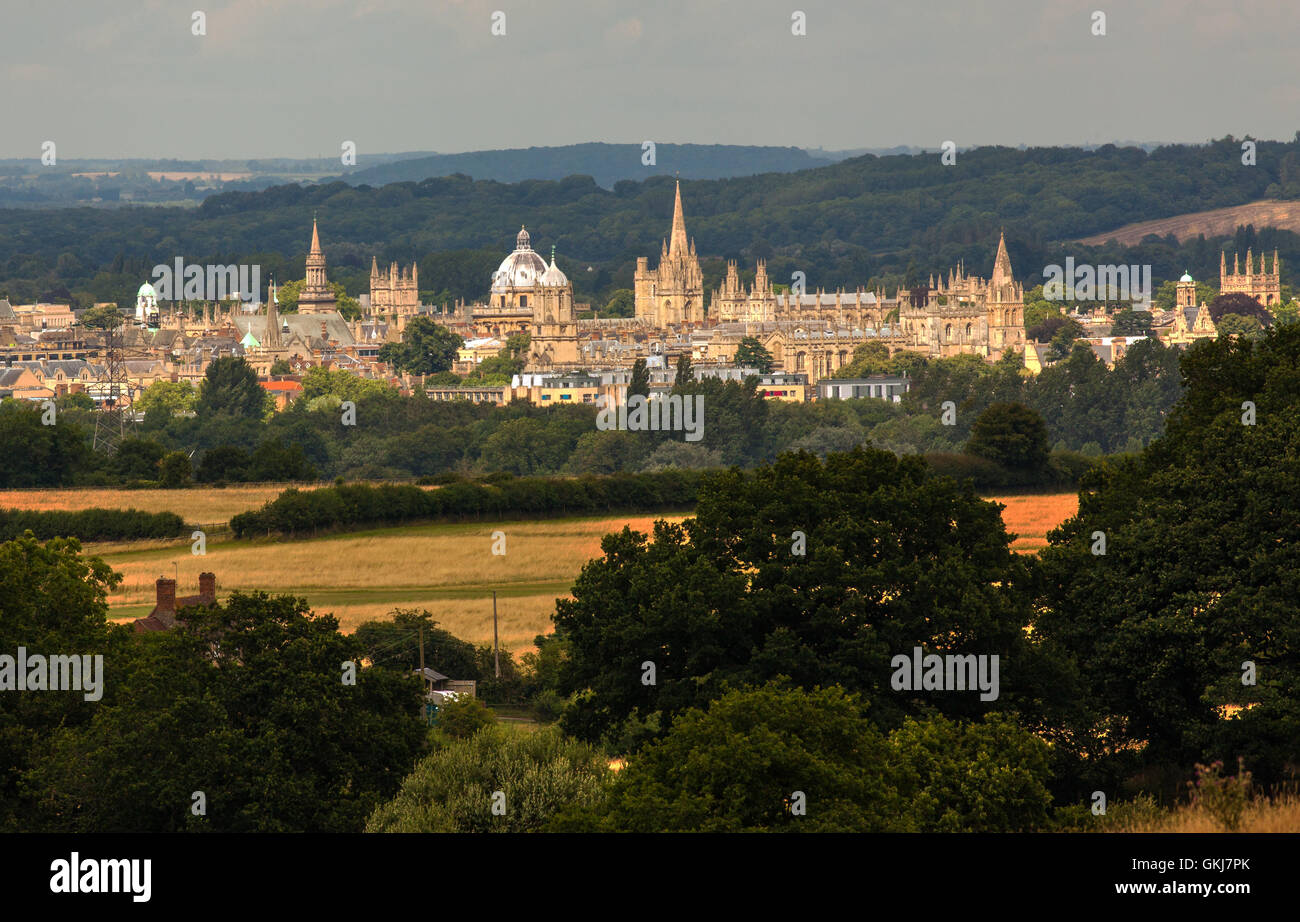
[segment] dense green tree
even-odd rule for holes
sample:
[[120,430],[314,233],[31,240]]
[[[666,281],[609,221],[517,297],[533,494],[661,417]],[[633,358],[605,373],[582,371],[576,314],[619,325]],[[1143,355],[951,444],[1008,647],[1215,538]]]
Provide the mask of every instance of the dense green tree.
[[86,432],[81,426],[62,418],[57,410],[54,425],[44,425],[45,411],[41,406],[6,398],[0,405],[0,486],[7,487],[47,486],[69,483],[77,472],[85,468],[90,460]]
[[[589,740],[624,738],[627,733],[659,734],[673,714],[711,699],[725,682],[759,684],[784,674],[803,687],[834,682],[867,695],[883,725],[930,705],[958,716],[1021,705],[1031,711],[1045,670],[1027,639],[1029,572],[1025,561],[1010,552],[998,508],[946,479],[928,478],[923,461],[862,448],[821,461],[810,455],[787,455],[752,472],[733,470],[706,476],[694,517],[679,525],[656,522],[653,540],[627,529],[602,540],[603,556],[587,563],[574,586],[572,599],[558,600],[554,622],[567,647],[563,691],[579,696],[563,718],[567,730]],[[890,688],[890,659],[917,648],[996,654],[1019,667],[1005,670],[999,699],[990,705],[973,696],[904,695]],[[656,684],[642,683],[646,661],[656,666]]]
[[[600,795],[608,770],[605,761],[587,746],[568,740],[552,728],[525,734],[494,726],[480,731],[469,739],[454,742],[422,760],[402,784],[397,796],[374,811],[365,828],[369,832],[540,832],[551,818],[571,804],[589,802]],[[494,803],[505,808],[494,812]]]
[[[0,650],[13,657],[20,646],[43,655],[99,655],[105,657],[104,676],[111,676],[124,636],[108,624],[107,593],[119,584],[122,578],[98,557],[82,555],[79,541],[65,537],[41,542],[29,535],[0,544]],[[78,728],[88,723],[99,707],[116,693],[111,679],[100,688],[103,697],[96,701],[86,701],[86,692],[20,693],[11,689],[0,694],[0,829],[7,831],[34,831],[42,827],[36,816],[38,800],[30,790],[19,791],[22,775],[40,764],[40,743],[59,727]]]
[[135,400],[134,409],[146,413],[156,409],[161,410],[168,418],[178,412],[194,410],[197,399],[197,395],[189,381],[172,382],[165,380],[159,380],[148,386]]
[[1263,330],[1260,320],[1254,316],[1243,316],[1233,313],[1224,313],[1215,324],[1219,335],[1254,337],[1259,335]]
[[1217,324],[1226,315],[1232,314],[1237,316],[1254,318],[1260,327],[1266,327],[1272,324],[1272,315],[1252,296],[1242,293],[1219,294],[1209,303],[1208,308],[1211,318]]
[[403,609],[393,610],[391,619],[367,621],[358,626],[353,636],[362,644],[366,657],[374,664],[397,670],[411,671],[419,667],[421,627],[423,625],[424,661],[428,667],[457,680],[472,680],[480,678],[474,645],[459,639],[440,627],[427,610]]
[[468,739],[484,728],[495,726],[496,718],[490,709],[478,698],[466,695],[460,695],[453,699],[442,703],[437,708],[437,726],[440,732],[452,739]]
[[82,315],[79,322],[85,328],[91,330],[106,330],[115,329],[123,323],[124,317],[115,305],[104,305],[102,306],[88,308]]
[[222,356],[209,363],[204,379],[200,384],[196,410],[201,419],[221,415],[251,419],[258,419],[264,414],[265,392],[259,385],[256,373],[242,357]]
[[[48,828],[64,831],[173,831],[186,828],[234,832],[359,832],[371,811],[395,794],[403,775],[424,745],[419,683],[414,677],[378,667],[359,668],[360,644],[339,632],[334,617],[313,615],[302,599],[236,593],[214,609],[190,608],[181,627],[136,639],[114,663],[115,699],[98,706],[88,724],[54,732],[40,745],[38,766],[27,773],[26,784],[43,807]],[[207,816],[200,818],[191,813],[193,790],[206,792]],[[345,663],[358,663],[353,684],[348,681]]]
[[203,483],[236,482],[248,479],[250,459],[248,451],[236,446],[219,446],[205,452],[195,472],[195,479]]
[[644,359],[639,358],[634,361],[631,377],[626,394],[630,398],[636,394],[647,398],[649,394],[649,373]]
[[189,456],[183,452],[176,451],[166,454],[158,463],[158,478],[161,485],[165,488],[178,488],[186,486],[190,483],[193,471]]
[[604,317],[633,317],[635,313],[635,302],[634,293],[631,289],[621,288],[612,291],[609,296],[601,313]]
[[159,443],[151,439],[135,437],[129,437],[122,440],[117,451],[111,460],[111,468],[122,480],[158,480],[160,465],[166,453],[166,449]]
[[1017,403],[995,403],[986,408],[975,421],[966,449],[968,453],[983,457],[1010,468],[1025,469],[1038,469],[1045,466],[1049,456],[1047,429],[1042,417],[1033,409]]
[[[1139,756],[1149,764],[1246,759],[1260,779],[1277,779],[1300,758],[1300,670],[1296,669],[1298,627],[1293,599],[1298,591],[1293,521],[1284,513],[1300,483],[1294,447],[1300,438],[1300,328],[1285,326],[1258,340],[1199,341],[1186,351],[1181,366],[1187,389],[1168,421],[1166,433],[1138,456],[1108,464],[1084,481],[1078,515],[1048,537],[1052,545],[1042,553],[1044,596],[1035,632],[1072,662],[1069,695],[1077,706],[1057,721],[1056,743],[1079,758],[1079,769],[1121,771]],[[1256,669],[1256,684],[1243,683],[1246,662]],[[1244,706],[1234,719],[1223,719],[1223,707]],[[1075,795],[1097,779],[1081,778]],[[1253,424],[1243,403],[1254,404]]]
[[406,326],[400,343],[389,343],[381,347],[379,357],[399,370],[415,374],[431,374],[449,370],[465,340],[445,326],[425,317],[415,317]]
[[1026,832],[1047,827],[1052,796],[1049,787],[1049,745],[1002,714],[989,714],[980,722],[952,721],[937,715],[922,721],[910,718],[889,735],[894,778],[916,830],[924,832]]
[[[556,827],[641,832],[726,832],[795,831],[874,832],[907,830],[904,806],[892,782],[887,742],[855,697],[838,688],[806,690],[769,685],[757,689],[728,691],[704,707],[688,709],[676,718],[668,734],[630,759],[603,802],[575,805],[554,822]],[[803,795],[796,814],[795,793]]]
[[1147,336],[1152,334],[1152,316],[1150,310],[1134,310],[1130,308],[1126,308],[1115,313],[1112,318],[1111,336]]
[[733,360],[735,365],[743,367],[755,367],[763,374],[771,373],[775,364],[773,356],[756,337],[748,336],[742,338],[739,343]]

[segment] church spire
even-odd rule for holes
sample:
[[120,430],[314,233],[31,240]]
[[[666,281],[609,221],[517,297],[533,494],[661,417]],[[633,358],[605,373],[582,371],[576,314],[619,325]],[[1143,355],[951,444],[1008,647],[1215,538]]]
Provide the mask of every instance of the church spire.
[[322,253],[318,232],[317,224],[317,220],[314,214],[313,219],[313,231],[310,249],[310,255],[321,255]]
[[1005,235],[1003,231],[1000,235],[999,243],[992,275],[990,281],[991,286],[996,287],[1009,284],[1013,281],[1012,269],[1005,242]]
[[686,234],[680,188],[680,181],[678,180],[676,186],[674,213],[669,245],[669,257],[686,256],[689,248]]

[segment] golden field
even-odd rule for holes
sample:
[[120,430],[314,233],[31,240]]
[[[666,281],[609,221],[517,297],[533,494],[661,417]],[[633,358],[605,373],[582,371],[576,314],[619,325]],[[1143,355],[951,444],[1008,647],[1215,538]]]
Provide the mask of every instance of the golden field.
[[[217,575],[219,594],[255,590],[304,596],[315,610],[335,614],[344,630],[351,630],[364,621],[387,616],[395,607],[429,609],[446,629],[475,643],[491,641],[491,592],[497,590],[501,641],[516,651],[529,647],[537,634],[550,631],[555,598],[566,597],[584,562],[600,555],[600,538],[625,526],[650,533],[656,515],[636,515],[500,523],[430,524],[324,536],[308,540],[267,540],[236,542],[218,532],[210,536],[205,557],[193,556],[188,542],[135,542],[119,545],[98,544],[90,547],[124,575],[124,583],[109,599],[115,618],[134,618],[149,613],[155,597],[154,580],[163,575],[179,578],[178,594],[196,593],[198,572],[209,569]],[[226,523],[236,513],[257,508],[279,494],[289,484],[262,484],[177,490],[122,490],[107,488],[0,491],[0,508],[42,509],[121,508],[175,512],[194,524]],[[1007,529],[1018,536],[1012,547],[1019,553],[1036,553],[1046,545],[1045,534],[1077,510],[1075,493],[985,497],[1002,504]],[[492,531],[506,531],[506,556],[491,555]]]
[[1004,505],[1001,515],[1009,532],[1018,536],[1012,543],[1012,550],[1022,553],[1037,553],[1047,546],[1046,534],[1077,512],[1078,498],[1076,493],[1067,493],[1000,496],[990,496],[985,498]]
[[[177,576],[180,596],[197,592],[198,573],[207,569],[216,574],[219,597],[237,590],[304,596],[315,611],[334,614],[346,632],[364,621],[386,617],[394,607],[428,609],[445,629],[468,641],[492,641],[492,591],[497,590],[501,643],[517,651],[530,646],[536,635],[550,631],[555,598],[566,597],[584,562],[600,555],[600,538],[627,525],[638,531],[651,532],[655,516],[623,516],[522,522],[421,525],[327,536],[306,540],[232,541],[214,535],[205,556],[192,555],[189,544],[136,542],[124,545],[94,545],[91,549],[125,577],[121,586],[109,597],[114,617],[141,617],[152,608],[158,576]],[[505,555],[492,555],[493,531],[505,531]]]
[[154,489],[125,490],[118,488],[30,489],[0,490],[0,509],[16,509],[36,511],[74,511],[89,508],[132,509],[152,513],[170,511],[182,516],[187,523],[198,524],[228,523],[235,514],[259,508],[292,485],[302,489],[313,489],[323,484],[264,483],[260,484],[207,487],[178,490]]
[[[1156,816],[1136,817],[1129,821],[1123,821],[1108,828],[1107,832],[1152,833],[1223,833],[1227,831],[1221,823],[1206,810],[1189,806],[1183,806]],[[1246,806],[1236,833],[1300,833],[1300,799],[1287,794],[1274,798],[1259,797]]]

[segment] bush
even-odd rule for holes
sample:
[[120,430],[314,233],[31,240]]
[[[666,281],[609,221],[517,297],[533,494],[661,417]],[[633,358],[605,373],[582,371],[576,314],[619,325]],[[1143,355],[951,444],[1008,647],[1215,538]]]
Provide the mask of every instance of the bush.
[[[587,803],[600,798],[608,772],[606,761],[589,747],[566,739],[553,727],[525,734],[494,727],[481,730],[470,739],[457,741],[421,761],[403,783],[395,799],[375,810],[367,825],[367,832],[539,832],[551,817],[569,805]],[[493,812],[494,803],[504,803],[504,813]]]
[[354,484],[336,485],[305,492],[290,488],[259,510],[238,514],[231,519],[231,529],[237,538],[268,532],[290,533],[327,528],[354,528],[419,520],[456,520],[483,517],[570,515],[611,511],[655,511],[694,505],[702,473],[674,470],[660,473],[620,474],[604,477],[558,478],[536,477],[494,477],[492,483],[457,481],[432,491],[408,484]]
[[75,537],[85,541],[118,541],[178,537],[188,530],[181,517],[171,512],[149,513],[131,509],[125,510],[92,508],[78,511],[44,511],[0,510],[0,541],[11,540],[29,531],[38,539],[45,540],[56,537]]
[[453,739],[466,739],[471,737],[481,729],[492,726],[496,723],[493,713],[481,700],[467,695],[460,695],[438,707],[437,726],[445,734]]

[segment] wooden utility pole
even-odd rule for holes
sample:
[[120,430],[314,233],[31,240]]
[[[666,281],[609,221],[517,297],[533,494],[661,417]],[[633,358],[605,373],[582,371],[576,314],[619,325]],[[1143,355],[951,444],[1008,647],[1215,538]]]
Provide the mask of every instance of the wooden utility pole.
[[422,681],[424,680],[425,659],[424,654],[424,626],[422,621],[419,626],[419,663]]
[[493,617],[494,639],[494,672],[496,678],[500,678],[499,649],[497,609],[497,593],[493,590]]

